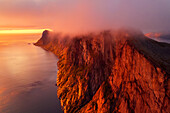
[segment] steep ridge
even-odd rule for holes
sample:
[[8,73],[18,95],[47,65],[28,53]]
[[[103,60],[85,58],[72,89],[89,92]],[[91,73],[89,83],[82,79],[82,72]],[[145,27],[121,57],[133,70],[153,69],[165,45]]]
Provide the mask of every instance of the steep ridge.
[[161,43],[157,42],[146,37],[141,33],[137,31],[120,30],[115,32],[113,31],[104,31],[100,33],[96,34],[91,34],[79,36],[70,37],[59,34],[53,34],[48,31],[44,31],[42,38],[34,45],[40,46],[46,50],[51,51],[58,56],[59,60],[58,62],[57,85],[58,87],[57,94],[61,101],[61,105],[66,113],[78,112],[91,113],[102,113],[123,112],[121,113],[130,112],[154,112],[170,112],[169,103],[169,98],[170,94],[169,89],[170,61],[170,44]]

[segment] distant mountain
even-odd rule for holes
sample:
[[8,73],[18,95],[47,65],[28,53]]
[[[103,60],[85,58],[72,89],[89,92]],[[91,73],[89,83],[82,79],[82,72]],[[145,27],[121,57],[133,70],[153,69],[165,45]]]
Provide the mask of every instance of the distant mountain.
[[111,113],[115,112],[128,113],[166,113],[170,111],[169,99],[170,97],[169,85],[170,83],[169,79],[170,75],[170,44],[163,43],[155,41],[146,37],[142,33],[137,31],[120,30],[118,31],[105,31],[98,33],[93,33],[85,35],[74,36],[72,37],[59,34],[55,34],[48,31],[44,31],[42,38],[34,45],[40,46],[45,49],[52,52],[57,55],[59,59],[58,63],[57,82],[58,89],[57,94],[61,102],[61,106],[62,106],[65,113]]
[[154,39],[158,41],[166,42],[170,43],[170,33],[161,33],[151,32],[144,35],[150,38]]

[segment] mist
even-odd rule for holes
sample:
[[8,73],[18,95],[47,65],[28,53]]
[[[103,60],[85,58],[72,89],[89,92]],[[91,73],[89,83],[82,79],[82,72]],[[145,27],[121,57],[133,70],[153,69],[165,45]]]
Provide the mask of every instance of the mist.
[[[89,1],[85,0],[44,0],[15,0],[15,2],[10,0],[0,0],[0,27],[2,30],[2,26],[16,26],[24,26],[24,28],[27,26],[33,26],[36,28],[46,28],[51,29],[57,32],[85,32],[102,30],[115,29],[124,27],[128,27],[141,30],[144,32],[170,32],[170,0],[129,0],[93,0]],[[5,22],[2,20],[6,20]],[[10,16],[10,21],[9,19]]]

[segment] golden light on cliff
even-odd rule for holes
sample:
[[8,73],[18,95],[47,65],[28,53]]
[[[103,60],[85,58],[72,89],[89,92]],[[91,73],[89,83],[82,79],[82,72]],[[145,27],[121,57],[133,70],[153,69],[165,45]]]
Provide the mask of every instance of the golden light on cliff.
[[0,30],[0,34],[34,34],[41,33],[45,30],[48,30],[53,31],[50,29],[23,29],[21,30]]

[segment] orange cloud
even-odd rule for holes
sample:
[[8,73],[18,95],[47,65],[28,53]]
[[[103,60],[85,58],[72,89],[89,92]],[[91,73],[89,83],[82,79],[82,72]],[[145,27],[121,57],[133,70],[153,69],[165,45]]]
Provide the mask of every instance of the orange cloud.
[[[29,0],[0,0],[0,27],[8,25],[15,26],[28,26],[32,25],[37,27],[35,28],[50,28],[60,32],[66,31],[67,32],[77,31],[78,32],[96,30],[110,29],[120,27],[131,27],[138,28],[144,30],[165,30],[170,29],[170,25],[169,20],[170,16],[168,11],[170,10],[169,6],[170,2],[169,0],[163,1],[157,0],[154,2],[146,0],[139,1],[133,0],[128,1],[126,0],[93,0],[89,1],[83,0]],[[151,31],[146,31],[149,32]]]

